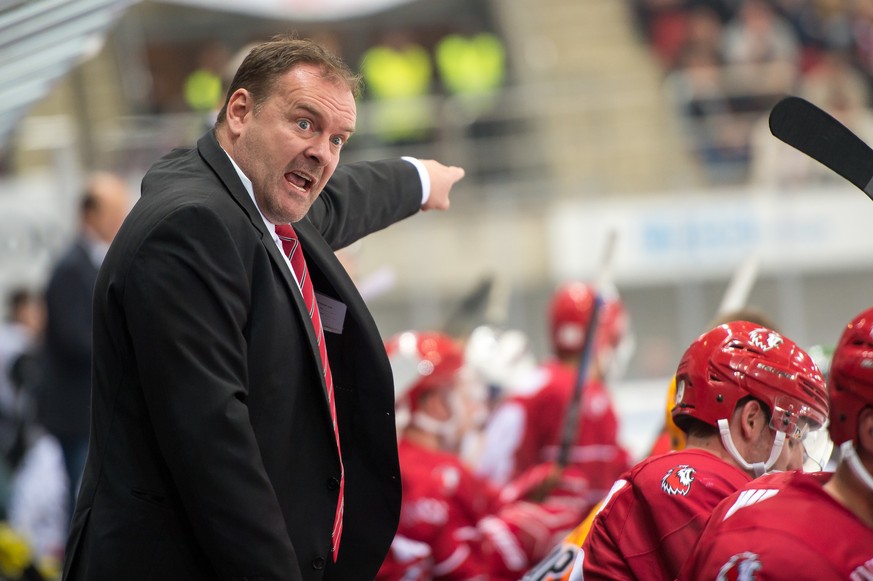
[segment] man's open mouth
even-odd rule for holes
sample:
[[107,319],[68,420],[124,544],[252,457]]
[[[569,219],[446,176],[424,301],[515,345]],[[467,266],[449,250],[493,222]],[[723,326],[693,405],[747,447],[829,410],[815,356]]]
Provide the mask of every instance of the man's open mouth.
[[301,192],[308,192],[315,180],[313,176],[299,171],[293,171],[285,174],[284,176],[287,182],[289,183]]

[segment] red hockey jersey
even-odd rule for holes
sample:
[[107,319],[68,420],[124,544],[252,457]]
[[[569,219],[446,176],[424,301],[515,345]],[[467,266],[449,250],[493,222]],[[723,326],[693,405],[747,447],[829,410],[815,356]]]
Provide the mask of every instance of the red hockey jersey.
[[[563,472],[556,486],[540,502],[530,502],[523,493],[527,479],[523,478],[502,490],[500,498],[490,485],[477,477],[453,455],[419,446],[402,439],[398,445],[404,493],[399,528],[389,553],[377,577],[381,581],[420,581],[432,579],[456,580],[485,579],[493,580],[515,580],[536,560],[540,559],[551,546],[581,518],[582,497],[587,489],[587,481],[571,468]],[[528,473],[532,484],[542,481],[535,476],[547,472],[535,469]]]
[[404,541],[402,546],[392,548],[377,578],[381,580],[404,579],[404,572],[412,568],[420,569],[427,561],[421,559],[403,560],[409,557],[404,548],[411,545],[408,541],[425,544],[430,548],[431,578],[436,579],[477,579],[486,574],[478,554],[479,539],[475,526],[481,518],[497,511],[499,504],[497,491],[466,468],[457,457],[449,453],[429,449],[401,439],[398,446],[403,492],[400,521],[396,539]]
[[701,579],[774,580],[778,579],[859,580],[873,579],[873,530],[823,489],[823,485],[833,474],[825,473],[783,472],[758,478],[720,504],[714,513],[691,557],[680,574],[680,579],[696,580]]
[[616,482],[602,506],[582,547],[583,576],[586,581],[597,580],[637,579],[651,581],[675,579],[698,539],[709,516],[718,503],[752,479],[747,473],[704,450],[690,448],[646,459],[627,472]]
[[[557,459],[563,421],[575,387],[576,370],[552,360],[530,377],[530,385],[499,406],[487,428],[481,462],[477,472],[501,485],[517,477],[530,467],[545,462],[553,462]],[[617,477],[630,467],[629,454],[618,444],[618,423],[608,391],[602,383],[590,380],[585,387],[578,434],[570,453],[569,463],[580,468],[588,479],[589,487],[587,502],[592,506],[601,500]]]

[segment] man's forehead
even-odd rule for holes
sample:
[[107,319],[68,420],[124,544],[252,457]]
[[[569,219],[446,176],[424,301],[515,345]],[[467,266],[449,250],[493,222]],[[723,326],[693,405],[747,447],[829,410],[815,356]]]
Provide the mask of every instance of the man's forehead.
[[301,82],[305,84],[319,84],[326,83],[332,85],[338,89],[346,91],[353,97],[353,91],[343,78],[336,74],[333,74],[323,67],[323,66],[311,63],[301,63],[291,68],[280,76],[281,81],[289,83]]

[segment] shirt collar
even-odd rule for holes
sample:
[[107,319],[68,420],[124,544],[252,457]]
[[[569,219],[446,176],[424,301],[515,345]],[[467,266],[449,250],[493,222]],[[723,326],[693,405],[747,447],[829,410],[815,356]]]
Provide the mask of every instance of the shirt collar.
[[224,150],[223,150],[232,164],[244,187],[252,200],[269,232],[274,240],[279,244],[279,240],[275,230],[275,225],[269,221],[266,218],[259,207],[254,195],[252,182],[243,172],[230,155]]

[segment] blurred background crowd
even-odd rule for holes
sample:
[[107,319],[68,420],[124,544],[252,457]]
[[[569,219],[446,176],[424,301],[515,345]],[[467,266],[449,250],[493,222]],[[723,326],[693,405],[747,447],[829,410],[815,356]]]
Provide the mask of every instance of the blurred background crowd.
[[30,549],[44,556],[59,556],[72,481],[80,469],[87,426],[71,393],[89,356],[89,283],[149,164],[173,147],[189,146],[211,125],[229,79],[250,44],[290,30],[326,44],[363,75],[365,91],[358,105],[358,131],[344,152],[343,162],[409,155],[462,166],[468,174],[455,189],[450,213],[430,213],[377,234],[342,253],[385,338],[408,329],[441,331],[461,341],[480,325],[519,330],[537,359],[550,355],[548,305],[560,283],[594,279],[607,238],[615,232],[614,285],[628,314],[633,347],[609,389],[615,402],[620,440],[635,460],[647,452],[661,424],[666,387],[683,350],[719,312],[725,291],[738,272],[747,275],[747,303],[757,306],[800,346],[834,345],[844,321],[868,305],[873,251],[866,242],[870,201],[835,175],[771,137],[767,124],[768,111],[785,94],[803,95],[873,144],[873,0],[121,0],[1,0],[0,5],[0,277],[5,323],[0,332],[0,447],[6,461],[0,468],[0,494],[7,519],[31,536]]

